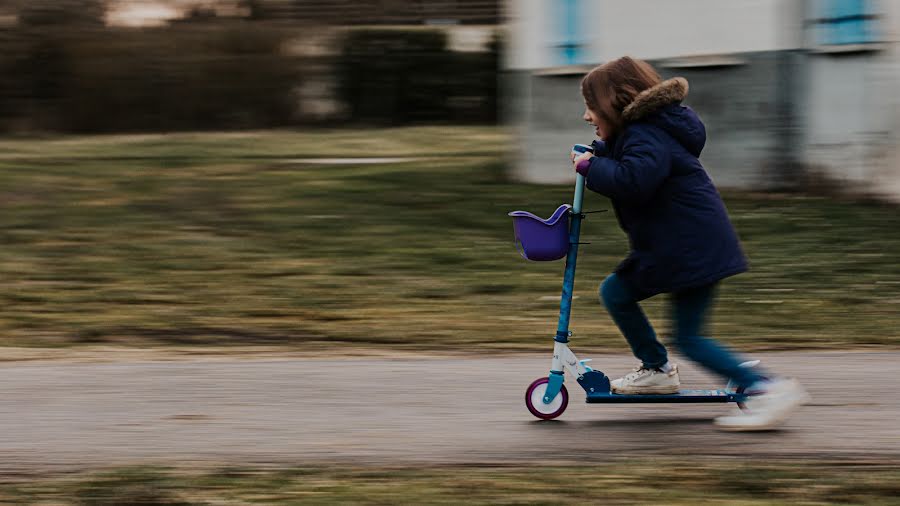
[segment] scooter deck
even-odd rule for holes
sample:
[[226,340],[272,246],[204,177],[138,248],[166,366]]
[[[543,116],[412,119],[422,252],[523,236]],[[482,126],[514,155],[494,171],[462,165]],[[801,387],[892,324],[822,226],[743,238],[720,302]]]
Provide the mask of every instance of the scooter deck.
[[746,399],[746,395],[724,390],[682,390],[675,394],[639,394],[589,393],[586,399],[586,403],[717,403],[742,402]]

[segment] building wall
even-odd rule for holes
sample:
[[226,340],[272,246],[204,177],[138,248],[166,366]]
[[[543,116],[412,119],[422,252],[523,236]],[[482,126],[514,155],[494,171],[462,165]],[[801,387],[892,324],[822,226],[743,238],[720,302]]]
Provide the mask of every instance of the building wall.
[[821,177],[852,190],[900,201],[900,96],[897,92],[900,74],[900,2],[886,2],[881,4],[883,17],[879,26],[879,44],[870,51],[812,53],[808,55],[807,71],[810,83],[804,100],[805,117],[803,158],[812,177]]
[[[546,19],[549,0],[520,0],[511,14],[513,22],[507,88],[514,91],[506,116],[517,125],[522,144],[514,171],[524,180],[546,183],[570,182],[574,176],[566,161],[570,145],[591,140],[592,132],[582,121],[583,104],[578,85],[583,74],[595,65],[626,53],[652,61],[664,76],[681,75],[689,79],[692,88],[685,103],[696,110],[707,125],[708,141],[701,159],[715,181],[724,188],[767,189],[821,181],[865,194],[874,194],[900,201],[900,60],[900,3],[895,0],[747,0],[728,2],[709,0],[582,0],[556,1],[556,5],[575,2],[585,14],[578,22],[590,26],[575,64],[562,65],[566,60],[558,40],[548,35],[548,27],[560,24]],[[843,26],[846,11],[863,6],[865,15]],[[863,44],[851,44],[857,37]]]
[[[690,84],[690,92],[685,104],[696,110],[706,124],[708,139],[701,160],[715,181],[722,186],[761,188],[775,186],[779,178],[772,174],[778,144],[772,133],[778,126],[776,81],[770,78],[777,73],[778,53],[741,54],[740,63],[726,66],[685,68],[668,68],[665,61],[652,61],[666,78],[676,75],[686,77]],[[514,109],[511,119],[518,127],[522,149],[515,165],[517,176],[524,180],[545,183],[573,182],[574,178],[567,156],[572,144],[588,142],[593,139],[593,130],[581,119],[584,108],[579,86],[581,74],[557,75],[538,75],[521,71],[511,76],[518,97],[510,106]]]
[[[739,1],[695,0],[508,0],[506,9],[510,27],[511,51],[506,65],[513,70],[550,68],[573,63],[592,65],[626,54],[645,59],[657,59],[699,55],[758,52],[798,48],[802,43],[802,29],[804,0],[745,0]],[[562,47],[567,42],[579,46],[575,62],[567,61]]]

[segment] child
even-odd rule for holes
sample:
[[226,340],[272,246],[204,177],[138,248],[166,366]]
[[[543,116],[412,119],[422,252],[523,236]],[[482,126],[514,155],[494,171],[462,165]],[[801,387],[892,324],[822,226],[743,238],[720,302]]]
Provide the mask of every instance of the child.
[[684,355],[708,369],[735,382],[753,395],[747,401],[747,410],[715,419],[718,426],[732,430],[763,430],[778,425],[808,398],[804,390],[794,379],[764,379],[756,370],[738,365],[740,361],[725,348],[702,335],[719,280],[746,271],[747,263],[721,198],[698,158],[706,140],[705,127],[693,110],[680,104],[687,94],[688,82],[680,77],[663,81],[649,64],[626,56],[593,69],[582,79],[581,88],[586,107],[583,119],[592,125],[601,141],[593,141],[594,153],[571,154],[576,171],[585,177],[587,188],[610,198],[620,225],[629,237],[631,253],[600,286],[601,299],[642,365],[611,384],[612,392],[630,394],[676,394],[680,384],[677,365],[670,363],[666,351],[637,302],[661,293],[671,293],[673,342]]

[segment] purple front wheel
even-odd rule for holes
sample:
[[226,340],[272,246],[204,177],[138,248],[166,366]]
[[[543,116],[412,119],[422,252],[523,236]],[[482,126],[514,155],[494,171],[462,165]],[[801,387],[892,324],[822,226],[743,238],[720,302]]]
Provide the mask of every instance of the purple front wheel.
[[543,399],[549,381],[548,377],[543,377],[534,381],[527,389],[525,399],[528,410],[536,417],[545,420],[553,419],[561,415],[567,407],[569,397],[565,385],[562,385],[559,393],[550,404],[544,404]]

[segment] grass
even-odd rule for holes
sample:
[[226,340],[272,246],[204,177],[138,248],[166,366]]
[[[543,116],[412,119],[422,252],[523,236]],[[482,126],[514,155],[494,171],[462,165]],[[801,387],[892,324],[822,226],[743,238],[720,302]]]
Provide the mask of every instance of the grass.
[[190,471],[143,467],[65,476],[5,479],[0,482],[0,504],[111,505],[235,505],[274,504],[297,505],[366,504],[454,505],[459,504],[582,504],[589,502],[607,505],[665,504],[673,506],[708,505],[900,505],[900,469],[893,465],[815,463],[811,462],[754,464],[719,461],[691,462],[663,460],[580,466],[535,467],[521,466],[454,466],[380,469],[321,467],[282,469],[229,468],[212,471]]
[[[516,254],[507,211],[524,208],[546,216],[559,204],[571,200],[570,186],[538,186],[508,181],[504,147],[510,140],[502,130],[489,128],[433,127],[354,132],[253,132],[238,134],[192,134],[0,140],[0,280],[0,345],[46,347],[87,344],[207,346],[256,345],[452,350],[546,350],[555,327],[563,263],[527,263]],[[722,284],[713,332],[728,343],[747,350],[900,346],[900,214],[895,206],[794,195],[767,195],[727,192],[724,196],[754,269]],[[596,300],[597,285],[625,253],[628,245],[611,215],[591,215],[583,229],[584,240],[592,242],[581,250],[572,325],[580,345],[625,352],[625,343]],[[299,163],[298,158],[375,156],[427,158],[379,165],[334,165]],[[665,334],[665,298],[647,301],[646,309]],[[603,198],[591,193],[586,209],[610,208]]]

